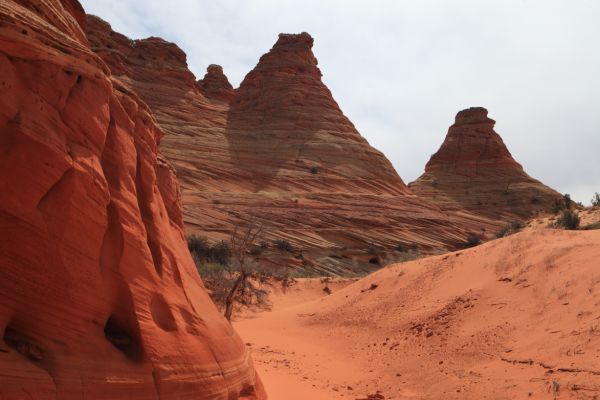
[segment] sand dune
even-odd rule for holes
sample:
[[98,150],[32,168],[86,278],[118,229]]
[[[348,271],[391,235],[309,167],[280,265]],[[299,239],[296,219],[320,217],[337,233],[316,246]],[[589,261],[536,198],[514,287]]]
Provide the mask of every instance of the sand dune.
[[273,400],[350,398],[355,399],[440,399],[597,398],[600,393],[600,231],[574,232],[545,229],[534,229],[467,250],[387,267],[332,294],[293,306],[281,307],[252,319],[239,320],[235,326],[253,349],[254,356]]

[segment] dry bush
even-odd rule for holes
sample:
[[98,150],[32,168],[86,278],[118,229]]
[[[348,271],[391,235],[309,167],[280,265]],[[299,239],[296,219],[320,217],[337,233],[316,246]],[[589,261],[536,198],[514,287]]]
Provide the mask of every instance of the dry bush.
[[195,235],[191,235],[188,239],[188,248],[195,260],[205,263],[212,263],[224,265],[229,264],[231,256],[231,250],[228,243],[224,241],[221,241],[211,245],[206,237]]
[[552,213],[557,214],[562,211],[566,210],[570,210],[573,206],[574,203],[569,194],[565,194],[560,198],[556,198],[552,206]]
[[574,212],[570,210],[564,210],[561,215],[557,220],[554,225],[559,228],[570,230],[575,230],[579,227],[580,221],[580,217]]
[[415,260],[425,257],[418,249],[408,249],[410,250],[402,251],[389,257],[387,261],[387,265],[397,264]]
[[292,252],[294,251],[294,247],[293,246],[290,242],[285,239],[276,239],[274,242],[274,246],[279,250],[288,252]]
[[591,203],[593,207],[600,207],[600,194],[597,192],[596,192],[591,200]]
[[477,246],[480,244],[481,244],[481,238],[478,236],[474,234],[470,234],[472,235],[469,235],[465,244],[465,247],[469,248]]
[[497,233],[495,237],[500,238],[508,236],[518,232],[522,230],[524,226],[522,222],[518,220],[514,220]]

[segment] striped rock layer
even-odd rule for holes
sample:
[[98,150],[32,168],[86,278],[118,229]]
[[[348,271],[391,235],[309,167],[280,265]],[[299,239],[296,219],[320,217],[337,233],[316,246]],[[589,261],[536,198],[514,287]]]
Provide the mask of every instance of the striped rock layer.
[[485,108],[475,107],[460,111],[440,148],[431,158],[425,168],[425,173],[409,185],[411,190],[421,197],[437,204],[443,209],[448,211],[465,210],[501,224],[515,220],[525,220],[541,212],[549,211],[556,199],[562,197],[559,193],[528,175],[520,164],[514,159],[501,138],[494,130],[495,121],[487,117],[488,112]]
[[198,233],[212,240],[226,239],[237,226],[252,223],[263,227],[265,241],[287,240],[297,249],[293,256],[267,250],[266,260],[294,267],[339,273],[349,273],[370,268],[392,254],[395,248],[416,246],[425,251],[437,251],[458,246],[465,241],[467,234],[436,206],[413,195],[382,153],[370,146],[340,109],[329,90],[324,84],[312,50],[313,40],[309,34],[281,34],[272,49],[264,55],[233,94],[221,68],[211,65],[202,81],[196,81],[186,64],[185,54],[174,44],[155,38],[132,41],[113,31],[107,23],[94,16],[88,16],[87,35],[94,50],[107,62],[115,77],[148,103],[165,134],[160,146],[162,151],[175,167],[182,186],[184,224],[188,233]]

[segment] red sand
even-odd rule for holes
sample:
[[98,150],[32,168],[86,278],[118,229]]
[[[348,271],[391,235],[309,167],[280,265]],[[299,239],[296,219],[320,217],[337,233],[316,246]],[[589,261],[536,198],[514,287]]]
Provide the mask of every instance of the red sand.
[[544,229],[534,229],[467,250],[429,258],[385,268],[347,287],[313,300],[317,292],[309,290],[305,301],[296,293],[297,306],[280,306],[255,318],[238,321],[235,325],[245,341],[251,344],[257,365],[272,400],[349,398],[363,399],[380,391],[385,399],[442,399],[595,398],[600,392],[600,301],[597,295],[600,288],[600,231],[573,232]]

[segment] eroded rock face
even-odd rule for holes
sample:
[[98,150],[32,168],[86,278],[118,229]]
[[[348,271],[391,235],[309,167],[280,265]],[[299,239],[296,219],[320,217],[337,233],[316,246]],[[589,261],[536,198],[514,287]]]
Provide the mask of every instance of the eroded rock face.
[[[207,296],[187,248],[182,225],[178,186],[171,166],[157,153],[161,132],[148,107],[130,89],[110,77],[110,71],[99,57],[90,51],[80,23],[86,22],[80,5],[74,0],[0,1],[0,188],[0,334],[0,399],[210,399],[265,398],[244,345]],[[170,61],[182,55],[170,52]],[[158,39],[150,47],[163,46]]]
[[[297,250],[296,256],[274,252],[266,256],[277,264],[339,272],[347,272],[376,267],[385,252],[401,244],[407,248],[416,245],[427,251],[457,246],[465,241],[466,234],[435,206],[416,197],[407,188],[383,154],[370,146],[344,115],[323,82],[312,50],[313,38],[308,34],[281,34],[273,47],[244,79],[233,98],[219,98],[213,94],[224,88],[230,93],[221,69],[211,65],[205,78],[195,86],[187,76],[185,60],[177,59],[178,63],[162,62],[166,57],[157,56],[157,60],[141,60],[135,51],[140,45],[149,46],[154,43],[144,40],[135,41],[123,48],[121,36],[111,31],[109,25],[89,15],[87,33],[93,49],[108,63],[116,77],[148,103],[166,134],[161,143],[162,150],[175,167],[183,189],[184,220],[187,231],[202,234],[213,240],[226,239],[237,226],[251,221],[262,226],[267,243],[280,238],[290,241]],[[378,256],[365,254],[369,248]],[[164,47],[153,51],[167,53]]]
[[502,224],[513,219],[525,219],[541,211],[548,211],[554,201],[560,194],[531,177],[525,172],[520,164],[515,161],[499,135],[494,130],[495,121],[487,117],[488,111],[480,106],[459,111],[440,149],[431,158],[425,168],[425,173],[409,186],[419,196],[436,203],[446,210],[454,210],[465,209],[475,214],[497,221]]

